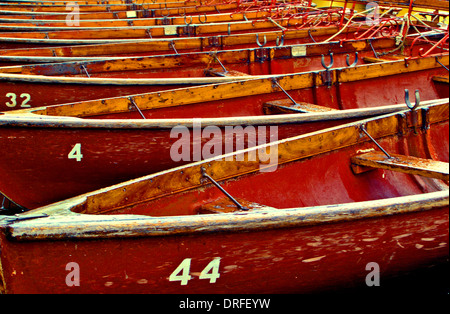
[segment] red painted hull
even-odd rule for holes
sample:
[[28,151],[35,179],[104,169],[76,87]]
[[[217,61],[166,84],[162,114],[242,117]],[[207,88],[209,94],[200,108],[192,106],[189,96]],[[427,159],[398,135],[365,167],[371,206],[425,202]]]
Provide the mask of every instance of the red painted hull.
[[[306,293],[335,290],[357,286],[365,286],[365,281],[371,269],[366,270],[366,264],[376,262],[380,268],[380,285],[385,288],[385,280],[405,272],[442,263],[448,258],[449,228],[448,208],[418,213],[313,227],[237,233],[222,233],[205,235],[106,240],[73,241],[11,242],[0,235],[2,266],[6,276],[6,293],[96,293],[110,293],[197,294],[224,293],[228,294],[263,293]],[[183,287],[179,281],[173,282],[167,281],[170,275],[185,258],[191,258],[191,280]],[[220,257],[220,276],[215,283],[199,279],[199,273],[216,257]],[[67,286],[65,281],[70,272],[66,270],[66,264],[76,262],[80,268],[80,286]]]

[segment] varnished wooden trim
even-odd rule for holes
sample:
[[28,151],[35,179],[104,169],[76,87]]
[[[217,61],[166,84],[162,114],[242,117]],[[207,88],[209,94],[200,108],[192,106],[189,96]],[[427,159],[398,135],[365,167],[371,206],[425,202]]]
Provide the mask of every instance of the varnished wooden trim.
[[437,192],[372,201],[343,204],[328,206],[307,207],[281,210],[264,208],[245,214],[240,213],[170,217],[150,217],[126,215],[100,216],[83,215],[63,216],[56,216],[8,224],[6,233],[9,239],[19,241],[98,239],[167,236],[224,232],[232,232],[266,230],[274,228],[300,228],[329,223],[347,222],[361,219],[374,218],[441,208],[449,205],[448,191]]

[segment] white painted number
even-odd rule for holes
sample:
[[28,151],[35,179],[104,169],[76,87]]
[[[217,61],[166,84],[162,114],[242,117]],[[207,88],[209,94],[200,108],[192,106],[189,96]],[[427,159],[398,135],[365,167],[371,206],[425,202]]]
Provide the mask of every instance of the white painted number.
[[[187,285],[188,281],[192,279],[192,276],[189,275],[190,271],[191,262],[191,258],[185,258],[182,262],[174,271],[169,277],[169,281],[180,281],[182,285]],[[199,279],[209,279],[211,283],[215,283],[220,276],[219,271],[220,262],[220,258],[214,258],[203,270],[200,274]]]
[[24,99],[22,102],[21,107],[26,108],[32,107],[31,106],[26,104],[30,101],[31,97],[29,94],[25,93],[24,93],[20,95],[21,98],[25,98]]
[[210,283],[215,283],[218,277],[219,278],[220,277],[219,270],[220,262],[220,258],[216,258],[212,261],[211,261],[201,273],[199,277],[199,279],[210,279]]
[[68,158],[71,159],[76,159],[78,163],[83,157],[83,155],[81,153],[81,144],[79,143],[77,143],[72,149],[68,155]]
[[[12,108],[17,106],[17,95],[14,93],[7,93],[6,96],[7,97],[10,99],[10,102],[6,102],[6,106]],[[26,104],[31,100],[31,98],[30,94],[26,93],[22,93],[20,96],[20,97],[22,100],[20,107],[24,108],[28,108],[32,106]]]
[[6,104],[7,106],[13,108],[11,107],[15,107],[17,105],[16,98],[16,94],[12,93],[8,93],[7,95],[6,93],[6,97],[9,97],[11,102],[12,103],[8,102]]
[[[193,278],[189,275],[191,260],[190,258],[185,258],[182,262],[169,277],[169,281],[181,281],[181,285],[187,285],[188,281]],[[179,273],[182,272],[180,276]]]

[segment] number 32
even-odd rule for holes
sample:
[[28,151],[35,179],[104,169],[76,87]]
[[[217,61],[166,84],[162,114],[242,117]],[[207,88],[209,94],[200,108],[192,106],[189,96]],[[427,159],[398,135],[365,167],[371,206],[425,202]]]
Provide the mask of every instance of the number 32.
[[[17,106],[17,95],[14,93],[9,93],[5,95],[7,96],[6,97],[10,98],[10,102],[6,102],[6,106],[12,108]],[[22,93],[20,96],[23,100],[20,106],[20,107],[24,108],[28,108],[32,106],[26,104],[31,100],[31,98],[30,94],[26,93]]]

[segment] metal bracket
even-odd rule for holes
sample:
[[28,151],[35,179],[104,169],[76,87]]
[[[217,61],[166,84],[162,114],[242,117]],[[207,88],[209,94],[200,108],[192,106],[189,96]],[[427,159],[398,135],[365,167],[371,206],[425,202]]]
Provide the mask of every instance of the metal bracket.
[[264,63],[269,57],[268,49],[262,48],[255,50],[255,59],[259,61],[260,63]]
[[447,67],[439,61],[438,57],[435,58],[435,59],[437,63],[438,63],[448,71],[449,71],[449,68]]
[[137,105],[133,98],[134,97],[129,97],[129,99],[131,103],[137,110],[143,119],[146,119],[139,107]]
[[420,97],[419,90],[416,90],[415,93],[415,103],[413,106],[410,102],[409,95],[409,90],[407,89],[405,89],[405,102],[407,106],[411,111],[413,123],[414,134],[418,134],[417,125],[418,114],[417,113],[415,110],[420,104]]
[[364,132],[369,138],[369,139],[373,141],[380,150],[390,159],[392,158],[379,144],[367,131],[365,128],[364,124],[363,123],[360,127],[360,130]]
[[81,65],[82,71],[83,69],[88,78],[90,78],[90,76],[87,69],[86,69],[85,65],[81,64],[83,65]]
[[183,35],[191,37],[194,33],[195,36],[195,26],[190,26],[188,23],[187,25],[183,27]]
[[325,72],[323,73],[322,74],[322,78],[326,86],[330,88],[332,85],[332,80],[331,73],[330,69],[331,69],[334,63],[333,53],[330,53],[330,61],[329,65],[327,65],[325,64],[324,55],[321,56],[321,63],[324,68],[325,68]]
[[430,125],[430,119],[429,112],[429,108],[425,107],[427,108],[422,108],[421,113],[422,111],[422,130],[426,131],[427,130],[429,129]]
[[246,211],[250,210],[249,209],[243,206],[236,200],[226,191],[213,179],[207,174],[205,168],[203,167],[201,167],[202,177],[206,178],[212,183],[224,194],[241,210]]
[[169,25],[173,24],[170,22],[173,21],[166,16],[164,16],[161,20],[162,25]]
[[211,47],[220,47],[220,40],[218,36],[214,36],[212,37],[208,37],[208,45]]
[[225,67],[217,56],[216,53],[213,53],[211,54],[214,58],[220,65],[225,73],[228,73],[227,69]]
[[177,56],[178,55],[179,55],[178,51],[176,49],[174,41],[171,41],[169,44],[169,48],[172,48]]

